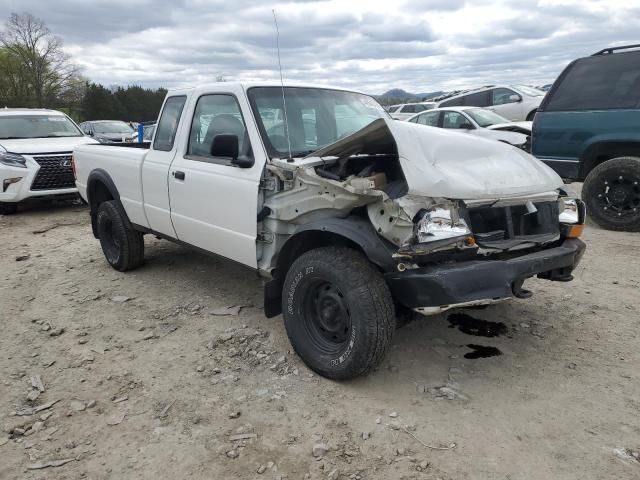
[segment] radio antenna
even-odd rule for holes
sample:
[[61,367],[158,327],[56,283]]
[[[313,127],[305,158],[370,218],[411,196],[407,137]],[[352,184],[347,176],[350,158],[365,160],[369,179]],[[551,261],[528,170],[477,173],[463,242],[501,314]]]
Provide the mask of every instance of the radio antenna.
[[272,9],[273,16],[277,35],[276,40],[277,53],[278,59],[280,79],[281,83],[283,108],[285,137],[286,135],[289,156],[287,160],[289,162],[293,162],[290,138],[288,124],[286,102],[285,92],[281,62],[279,43],[279,31],[277,19],[275,9]]

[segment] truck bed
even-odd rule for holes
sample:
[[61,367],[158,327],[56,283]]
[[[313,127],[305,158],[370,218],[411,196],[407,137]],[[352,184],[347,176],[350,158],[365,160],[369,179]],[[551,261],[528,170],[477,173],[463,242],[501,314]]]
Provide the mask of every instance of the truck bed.
[[148,152],[149,144],[116,144],[84,145],[76,148],[73,153],[76,172],[76,184],[82,198],[87,199],[87,189],[89,173],[96,171],[101,171],[109,176],[117,187],[120,195],[120,200],[128,215],[131,222],[141,225],[146,226],[147,222],[143,206],[143,191],[141,171],[144,159]]

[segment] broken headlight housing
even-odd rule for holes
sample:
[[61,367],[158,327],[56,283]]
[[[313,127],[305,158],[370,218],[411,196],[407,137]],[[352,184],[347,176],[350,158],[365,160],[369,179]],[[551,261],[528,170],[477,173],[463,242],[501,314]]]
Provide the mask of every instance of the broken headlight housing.
[[11,153],[1,150],[0,151],[0,163],[4,165],[13,167],[26,168],[26,159],[22,155]]
[[560,197],[558,201],[559,205],[559,222],[563,236],[567,238],[578,238],[583,232],[586,215],[586,208],[584,203],[580,199],[564,197]]
[[423,243],[439,240],[452,239],[459,239],[469,237],[472,233],[464,219],[460,218],[457,210],[453,208],[450,209],[436,208],[432,210],[420,210],[416,216],[416,231],[418,242]]

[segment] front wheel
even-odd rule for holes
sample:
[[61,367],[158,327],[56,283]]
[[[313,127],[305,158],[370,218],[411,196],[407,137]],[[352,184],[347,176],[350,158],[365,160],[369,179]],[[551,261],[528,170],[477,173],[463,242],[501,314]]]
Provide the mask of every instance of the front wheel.
[[310,368],[325,377],[339,380],[353,378],[367,372],[379,364],[388,349],[395,330],[395,315],[393,301],[389,290],[380,273],[360,252],[344,247],[325,247],[312,250],[300,256],[289,269],[284,283],[282,307],[286,330],[294,350]]
[[128,227],[124,214],[115,201],[107,201],[100,204],[97,215],[97,227],[98,235],[104,255],[110,265],[115,269],[119,271],[124,271],[136,268],[142,264],[144,259],[144,241],[142,233]]
[[611,230],[624,231],[640,231],[640,158],[634,157],[618,157],[604,162],[594,168],[585,179],[582,192],[582,197],[590,217],[598,224],[604,228]]

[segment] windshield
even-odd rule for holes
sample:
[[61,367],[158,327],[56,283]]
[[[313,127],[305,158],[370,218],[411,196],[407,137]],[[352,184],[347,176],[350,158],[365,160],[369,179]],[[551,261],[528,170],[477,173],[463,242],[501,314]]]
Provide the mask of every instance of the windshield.
[[469,109],[464,111],[481,127],[486,127],[497,124],[505,123],[509,123],[511,121],[489,110],[478,108],[474,109]]
[[105,121],[101,122],[94,122],[93,125],[94,132],[100,134],[130,134],[134,132],[133,128],[126,123],[122,121]]
[[53,137],[75,137],[84,136],[81,132],[70,119],[62,115],[10,115],[6,116],[0,116],[0,139],[48,138]]
[[285,132],[283,108],[283,93],[281,87],[254,87],[249,90],[248,95],[255,115],[271,156],[283,158],[288,156],[289,143],[293,157],[305,156],[327,145],[331,144],[360,130],[379,118],[389,118],[384,109],[372,98],[362,94],[326,89],[289,87],[285,88],[286,113],[289,135],[289,142]]
[[545,96],[546,92],[543,91],[535,88],[524,85],[513,85],[512,88],[513,88],[520,93],[528,96],[532,96],[536,97]]

